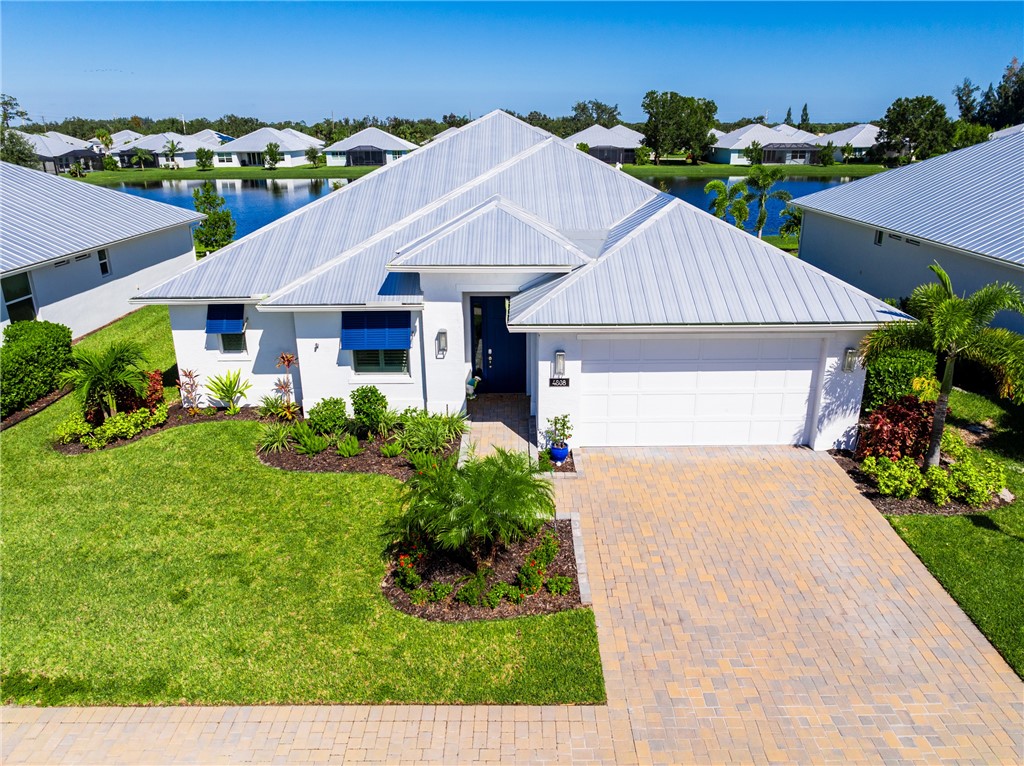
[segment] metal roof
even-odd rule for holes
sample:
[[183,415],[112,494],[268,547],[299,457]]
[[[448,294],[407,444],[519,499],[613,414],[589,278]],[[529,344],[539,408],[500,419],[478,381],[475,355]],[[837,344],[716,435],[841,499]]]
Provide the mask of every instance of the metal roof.
[[814,134],[794,126],[783,123],[772,127],[772,130],[785,136],[792,139],[796,142],[812,142],[818,137]]
[[177,154],[181,155],[195,152],[199,148],[213,149],[221,147],[218,139],[208,137],[202,138],[170,132],[144,136],[119,147],[112,147],[112,151],[123,154],[132,154],[137,148],[154,153],[164,153],[169,142],[174,141],[178,146]]
[[610,129],[595,124],[565,139],[566,143],[574,147],[580,143],[584,143],[591,147],[611,147],[625,149],[634,149],[640,146],[642,138],[638,139],[634,136]]
[[197,132],[191,135],[192,138],[209,143],[209,144],[218,146],[223,142],[234,140],[234,138],[208,128]]
[[[111,134],[111,138],[112,142],[111,147],[113,149],[136,139],[141,138],[143,134],[130,130],[122,130]],[[89,139],[89,143],[95,146],[103,146],[99,138],[94,136],[93,138]]]
[[1001,130],[995,131],[989,135],[989,140],[1004,138],[1013,135],[1024,133],[1024,123],[1021,124],[1005,128]]
[[595,261],[567,275],[512,297],[508,325],[521,327],[704,325],[869,324],[906,317],[887,304],[692,206],[673,198]]
[[33,148],[37,156],[42,157],[54,158],[80,152],[83,150],[64,142],[59,139],[41,134],[35,134],[14,130],[13,132],[19,135],[27,141]]
[[495,196],[423,237],[399,248],[397,257],[388,264],[388,271],[416,271],[424,267],[524,267],[565,270],[584,264],[591,260],[578,246],[542,220],[499,196]]
[[877,136],[880,129],[876,126],[871,124],[860,124],[815,138],[814,142],[820,145],[824,145],[831,141],[835,147],[839,148],[847,144],[851,144],[854,148],[865,149],[870,148],[878,143]]
[[58,177],[0,161],[0,269],[4,272],[18,270],[58,258],[103,247],[115,242],[178,225],[187,225],[206,217],[192,211],[82,182]]
[[458,132],[459,128],[453,126],[447,128],[436,135],[430,141],[435,141],[440,140]]
[[986,142],[796,199],[791,204],[802,208],[851,220],[862,224],[1024,266],[1024,132],[999,140]]
[[418,147],[417,145],[388,133],[376,127],[369,127],[326,147],[325,151],[345,152],[358,147],[367,146],[388,151],[409,151]]
[[86,141],[55,131],[48,131],[42,134],[52,139],[56,139],[79,149],[87,149],[91,150],[91,145]]
[[644,134],[642,132],[634,130],[624,125],[620,124],[612,127],[610,130],[615,133],[631,138],[637,142],[637,146],[641,144],[645,138]]
[[758,124],[752,124],[737,129],[720,136],[714,147],[723,149],[738,150],[746,149],[755,141],[763,145],[778,141],[780,133],[764,125]]
[[267,127],[263,127],[241,137],[220,146],[220,152],[264,152],[269,143],[277,143],[281,151],[288,152],[303,152],[311,146],[322,146],[323,142],[310,136],[291,130],[286,131]]

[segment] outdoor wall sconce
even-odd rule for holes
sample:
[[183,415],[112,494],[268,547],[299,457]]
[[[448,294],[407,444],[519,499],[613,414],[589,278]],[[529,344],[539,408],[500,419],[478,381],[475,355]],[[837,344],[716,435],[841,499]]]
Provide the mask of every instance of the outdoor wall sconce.
[[448,335],[446,329],[440,329],[437,334],[436,339],[436,358],[443,358],[446,356],[448,349]]
[[559,350],[554,353],[554,377],[565,377],[565,351]]
[[857,351],[853,348],[847,348],[844,353],[842,368],[843,372],[849,373],[855,370],[857,358]]

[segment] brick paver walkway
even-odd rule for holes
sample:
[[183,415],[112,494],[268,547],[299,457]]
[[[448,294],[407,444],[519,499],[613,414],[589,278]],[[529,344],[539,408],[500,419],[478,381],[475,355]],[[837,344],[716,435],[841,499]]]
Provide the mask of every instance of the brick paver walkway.
[[559,508],[581,513],[608,692],[607,707],[364,707],[3,709],[3,763],[441,762],[590,763],[1020,763],[1024,754],[1024,685],[827,455],[794,449],[588,450],[583,478],[559,481]]
[[531,424],[529,398],[524,395],[510,394],[483,394],[468,403],[470,429],[467,435],[468,441],[477,455],[483,457],[492,452],[495,446],[510,450],[528,451],[535,458],[537,452],[532,433]]

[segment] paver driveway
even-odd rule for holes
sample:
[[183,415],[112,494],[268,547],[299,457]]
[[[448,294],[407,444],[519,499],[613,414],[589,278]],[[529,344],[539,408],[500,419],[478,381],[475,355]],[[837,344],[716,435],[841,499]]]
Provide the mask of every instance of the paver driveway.
[[442,706],[110,709],[4,709],[4,762],[380,762],[441,761],[708,763],[943,762],[1020,763],[1024,752],[1024,685],[827,455],[800,449],[722,449],[588,451],[582,477],[559,480],[559,508],[581,513],[608,692],[608,706],[581,708],[446,707]]

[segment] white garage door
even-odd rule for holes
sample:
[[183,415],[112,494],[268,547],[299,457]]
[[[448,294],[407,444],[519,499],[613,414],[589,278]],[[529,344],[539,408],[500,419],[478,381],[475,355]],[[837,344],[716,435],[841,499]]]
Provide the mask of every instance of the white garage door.
[[614,446],[786,444],[805,444],[810,405],[822,349],[820,338],[727,339],[691,338],[582,340],[581,406],[577,439],[581,445]]

